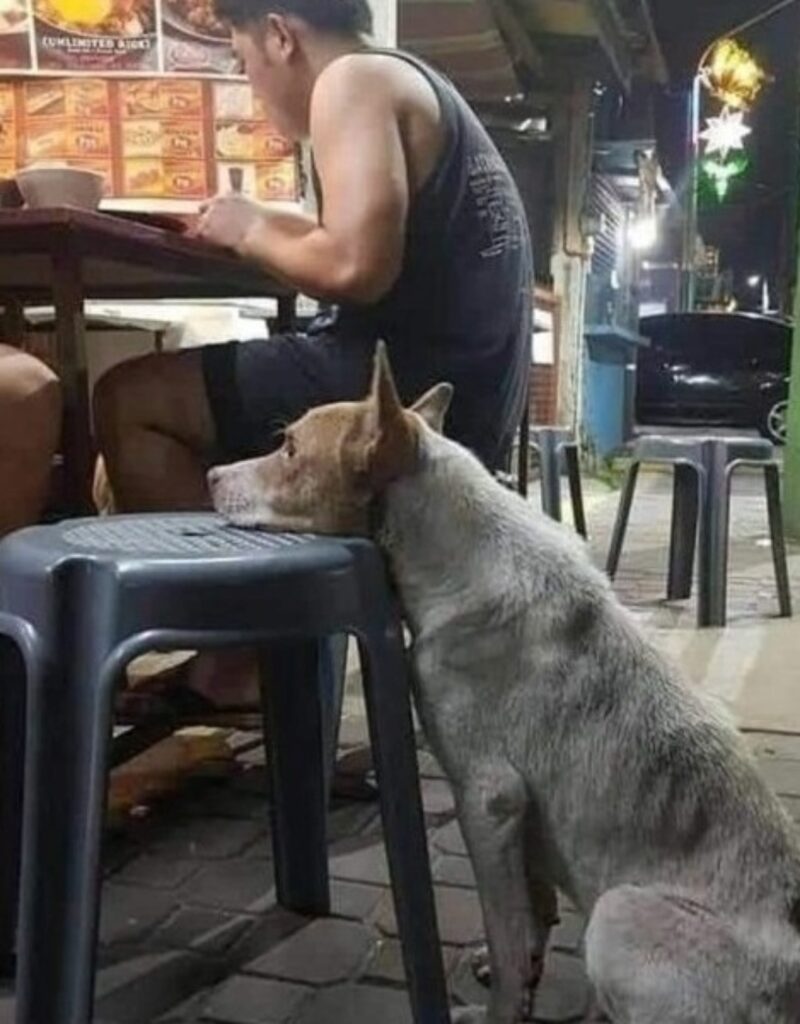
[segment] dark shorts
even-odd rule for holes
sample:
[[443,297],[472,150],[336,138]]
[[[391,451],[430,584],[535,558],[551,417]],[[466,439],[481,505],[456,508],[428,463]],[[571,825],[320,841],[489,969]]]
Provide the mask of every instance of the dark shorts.
[[202,349],[203,369],[207,393],[216,429],[219,455],[228,462],[265,454],[279,446],[281,430],[313,407],[331,402],[357,400],[366,396],[370,383],[374,344],[319,333],[312,335],[278,335],[267,339],[208,346]]

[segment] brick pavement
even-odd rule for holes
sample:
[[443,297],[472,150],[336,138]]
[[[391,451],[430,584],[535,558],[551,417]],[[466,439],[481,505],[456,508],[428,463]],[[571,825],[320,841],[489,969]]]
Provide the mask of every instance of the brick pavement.
[[[227,777],[196,778],[181,793],[107,838],[96,1014],[97,1024],[214,1024],[406,1024],[410,1021],[377,810],[373,803],[339,802],[331,813],[332,919],[309,921],[275,907],[262,756],[249,753]],[[469,951],[482,932],[472,872],[441,771],[429,753],[421,753],[422,784],[446,968],[455,1001],[484,1000],[469,971]],[[691,630],[690,610],[665,610],[659,601],[668,503],[663,479],[647,477],[635,514],[618,589],[660,639]],[[744,481],[734,521],[732,615],[736,621],[770,612],[768,557],[753,482]],[[537,1022],[581,1021],[589,994],[580,956],[583,921],[567,906],[555,934],[537,1008]],[[766,776],[800,824],[800,736],[751,733],[749,739]],[[596,489],[589,494],[589,514],[597,557],[603,554],[616,497]],[[365,736],[363,709],[355,686],[348,693],[342,740],[351,747]],[[12,1021],[12,996],[0,991],[0,1024]],[[793,551],[792,576],[800,596],[799,552]]]

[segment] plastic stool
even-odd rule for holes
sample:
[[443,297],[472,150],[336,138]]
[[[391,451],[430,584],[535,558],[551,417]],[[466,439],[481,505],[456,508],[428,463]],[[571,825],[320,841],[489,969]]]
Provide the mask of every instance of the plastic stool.
[[576,531],[586,539],[587,533],[580,473],[579,448],[571,430],[565,428],[542,426],[531,426],[529,448],[538,452],[540,467],[542,508],[545,514],[557,521],[562,521],[561,482],[562,462],[566,468]]
[[[0,631],[18,645],[21,659],[1,647],[3,735],[21,735],[20,670],[26,669],[25,803],[18,943],[17,1024],[88,1024],[92,1011],[100,879],[100,857],[114,691],[128,661],[146,651],[251,644],[261,648],[269,672],[263,694],[273,788],[272,815],[278,900],[283,906],[306,915],[330,912],[326,842],[325,713],[318,683],[322,638],[349,632],[357,637],[362,660],[369,727],[380,791],[383,825],[413,1015],[417,1024],[445,1024],[449,1019],[420,794],[402,631],[386,582],[382,557],[371,542],[236,530],[207,514],[81,520],[21,531],[0,543]],[[8,823],[18,801],[20,764],[5,756],[2,821]],[[13,912],[13,851],[4,832],[3,911],[6,929]]]
[[632,462],[623,488],[607,560],[607,572],[613,579],[617,572],[641,463],[665,463],[674,466],[674,487],[667,597],[672,600],[691,597],[693,570],[699,523],[699,585],[698,626],[724,626],[726,621],[728,549],[731,477],[741,466],[756,466],[764,469],[769,524],[780,612],[780,616],[789,617],[792,613],[780,495],[780,472],[771,443],[763,439],[704,437],[680,438],[648,434],[635,441]]

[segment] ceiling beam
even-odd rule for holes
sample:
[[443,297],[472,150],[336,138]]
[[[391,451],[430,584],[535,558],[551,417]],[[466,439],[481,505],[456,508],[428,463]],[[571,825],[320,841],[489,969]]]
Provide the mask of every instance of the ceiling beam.
[[649,61],[653,76],[659,84],[666,86],[669,82],[669,72],[662,48],[656,31],[651,4],[651,0],[639,0],[642,16],[646,29],[648,39]]
[[508,0],[487,0],[487,6],[504,41],[514,61],[521,64],[536,78],[543,78],[545,70],[544,59],[533,42],[530,33]]
[[619,80],[627,93],[630,89],[634,72],[634,59],[626,39],[624,25],[614,0],[588,0],[588,6],[597,24],[600,42]]

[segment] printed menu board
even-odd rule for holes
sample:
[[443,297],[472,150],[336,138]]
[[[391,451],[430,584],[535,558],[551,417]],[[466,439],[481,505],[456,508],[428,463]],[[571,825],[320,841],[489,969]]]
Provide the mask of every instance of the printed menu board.
[[237,69],[226,27],[215,17],[213,0],[0,0],[0,72],[124,75],[134,73],[216,76],[233,76]]
[[105,175],[110,197],[126,199],[198,200],[230,187],[233,177],[241,179],[243,192],[261,200],[296,200],[300,194],[296,149],[272,129],[248,85],[242,82],[144,78],[122,80],[81,77],[0,82],[0,177],[11,177],[18,168],[35,163],[54,162],[97,170]]

